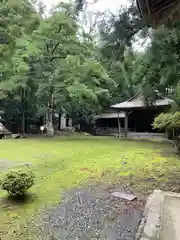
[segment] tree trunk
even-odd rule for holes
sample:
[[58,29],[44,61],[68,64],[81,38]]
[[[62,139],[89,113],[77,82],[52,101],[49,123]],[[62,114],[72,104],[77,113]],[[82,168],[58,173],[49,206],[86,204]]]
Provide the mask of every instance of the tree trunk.
[[53,113],[52,109],[48,107],[46,115],[46,123],[47,135],[50,136],[54,136],[54,132],[53,121]]
[[21,131],[23,137],[25,134],[25,90],[23,87],[21,90],[21,104],[22,116],[21,127]]
[[50,136],[54,136],[54,123],[53,125],[54,121],[54,88],[55,87],[51,86],[50,93],[50,98],[47,109],[46,117],[46,121],[47,135]]

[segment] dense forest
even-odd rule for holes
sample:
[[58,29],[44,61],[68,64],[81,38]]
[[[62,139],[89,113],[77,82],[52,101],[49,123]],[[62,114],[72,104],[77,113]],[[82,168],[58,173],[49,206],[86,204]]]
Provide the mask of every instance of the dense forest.
[[[87,3],[82,0],[77,0],[73,3],[59,3],[48,14],[41,1],[15,0],[1,0],[0,5],[0,113],[3,120],[10,130],[23,133],[31,131],[30,126],[34,125],[39,126],[44,123],[44,118],[49,124],[49,134],[53,134],[52,129],[55,113],[61,114],[65,112],[72,120],[74,125],[80,123],[91,125],[95,116],[111,105],[121,101],[126,100],[138,91],[142,92],[147,99],[153,99],[155,90],[174,99],[178,107],[180,103],[180,60],[180,50],[179,46],[180,38],[180,27],[179,22],[153,29],[144,22],[134,2],[130,7],[121,7],[116,13],[106,12],[95,12],[91,22],[87,13]],[[137,42],[145,42],[141,47],[137,47]]]

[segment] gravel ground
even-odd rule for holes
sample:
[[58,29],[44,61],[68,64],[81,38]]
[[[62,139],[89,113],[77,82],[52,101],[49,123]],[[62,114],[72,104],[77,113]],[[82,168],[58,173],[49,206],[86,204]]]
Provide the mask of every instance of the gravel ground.
[[138,199],[131,202],[127,201],[111,196],[111,193],[118,190],[127,193],[132,193],[127,191],[127,189],[121,189],[117,186],[108,186],[105,184],[94,186],[90,186],[85,189],[73,189],[65,194],[62,202],[58,205],[43,211],[43,239],[64,240],[95,240],[99,239],[104,240],[134,240],[141,217],[145,202]]

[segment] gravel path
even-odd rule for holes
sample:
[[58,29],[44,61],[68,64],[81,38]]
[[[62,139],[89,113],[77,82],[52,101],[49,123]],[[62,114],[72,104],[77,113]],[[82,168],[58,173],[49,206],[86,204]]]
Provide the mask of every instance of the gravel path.
[[[144,206],[144,202],[139,200],[135,200],[132,202],[127,201],[111,196],[111,193],[115,190],[121,190],[117,187],[108,186],[105,184],[94,186],[90,186],[85,189],[74,189],[66,193],[62,203],[43,212],[43,220],[44,224],[43,235],[44,235],[43,239],[64,240],[95,240],[99,239],[104,240],[134,240]],[[124,192],[129,193],[128,191],[123,189]],[[51,235],[51,238],[46,237]]]

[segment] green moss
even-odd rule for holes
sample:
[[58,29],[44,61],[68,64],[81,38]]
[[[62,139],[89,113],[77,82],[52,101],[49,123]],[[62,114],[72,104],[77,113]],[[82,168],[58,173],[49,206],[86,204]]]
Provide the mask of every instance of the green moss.
[[[26,221],[36,214],[39,210],[52,204],[60,201],[62,191],[81,184],[89,179],[101,181],[107,176],[111,181],[115,181],[114,177],[116,174],[116,180],[121,177],[129,179],[141,188],[145,188],[154,189],[154,181],[158,187],[158,182],[162,183],[166,175],[173,172],[176,168],[177,175],[180,164],[177,156],[173,154],[164,155],[165,149],[169,149],[169,145],[158,142],[127,141],[108,138],[97,138],[91,137],[75,138],[60,137],[62,138],[44,139],[34,139],[12,140],[1,141],[0,150],[0,159],[13,161],[17,164],[22,163],[32,163],[32,169],[36,176],[36,185],[29,191],[33,194],[34,198],[29,200],[26,204],[6,205],[5,200],[5,193],[0,190],[0,194],[2,201],[0,211],[1,220],[0,223],[0,236],[6,236],[3,238],[8,240],[17,239],[35,239],[30,237],[26,238],[30,231],[26,225]],[[148,179],[156,179],[151,182]]]

